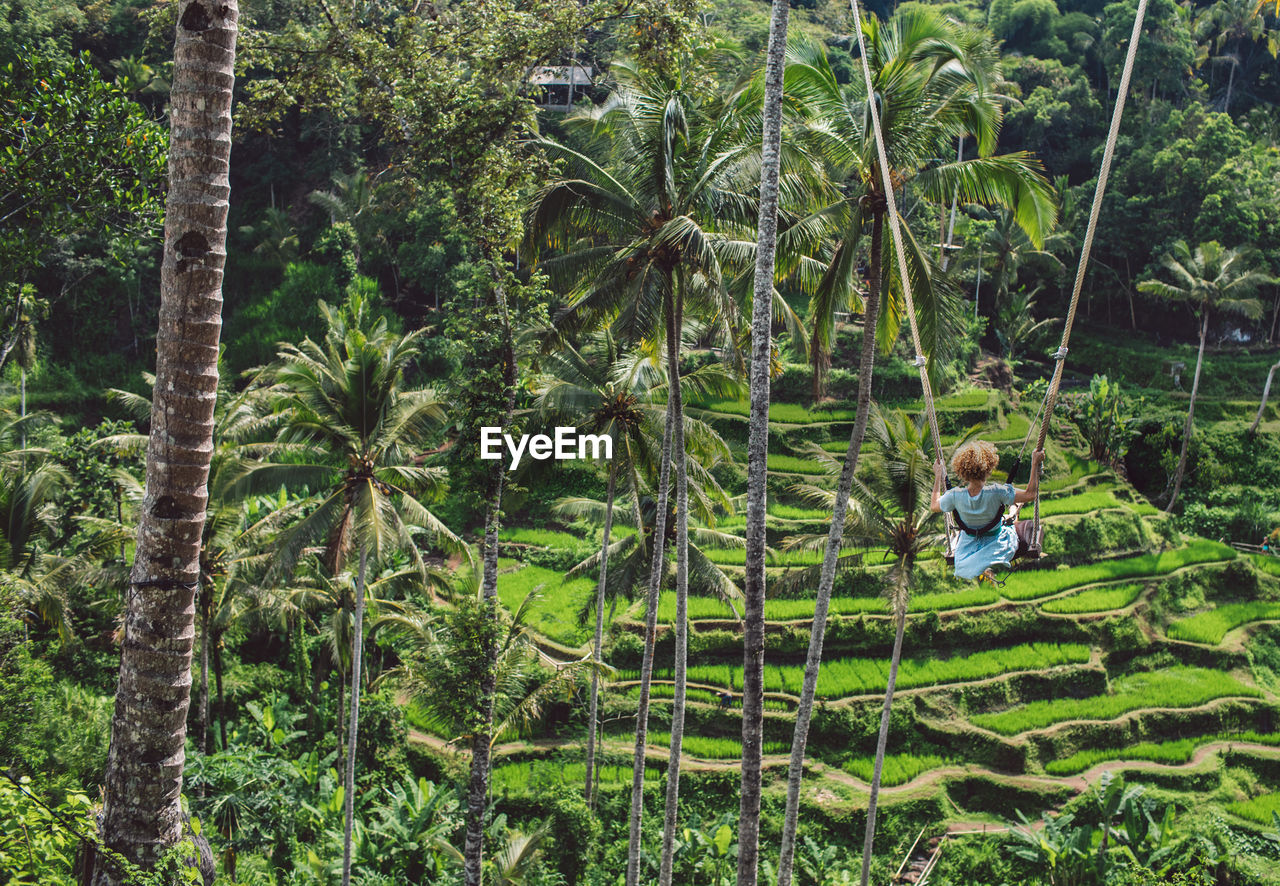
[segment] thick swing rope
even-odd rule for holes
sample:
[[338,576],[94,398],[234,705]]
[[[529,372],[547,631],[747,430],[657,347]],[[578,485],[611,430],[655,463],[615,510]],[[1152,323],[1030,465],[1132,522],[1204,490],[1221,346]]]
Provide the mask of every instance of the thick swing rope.
[[[1087,228],[1080,255],[1070,303],[1059,348],[1054,354],[1055,366],[1042,409],[1043,413],[1036,451],[1043,452],[1057,398],[1071,334],[1083,286],[1102,203],[1111,169],[1115,149],[1148,0],[1139,0],[1099,173]],[[1040,525],[1040,499],[1038,491],[1034,503],[1033,537],[1038,537]]]

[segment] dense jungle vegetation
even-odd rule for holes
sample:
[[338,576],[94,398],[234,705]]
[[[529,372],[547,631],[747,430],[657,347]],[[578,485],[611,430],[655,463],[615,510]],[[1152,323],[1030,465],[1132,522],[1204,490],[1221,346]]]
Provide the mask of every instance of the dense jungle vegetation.
[[[1048,435],[1039,509],[1046,553],[996,586],[956,580],[944,561],[944,521],[928,509],[934,459],[976,436],[1000,448],[996,478],[1025,486],[1139,0],[876,0],[863,7],[870,103],[851,8],[844,0],[792,0],[781,105],[775,263],[753,290],[768,208],[766,0],[243,0],[0,0],[0,874],[10,883],[671,885],[1280,884],[1280,335],[1280,5],[1244,0],[1148,0],[1095,241]],[[218,369],[188,379],[213,414],[207,500],[190,581],[138,579],[147,520],[182,508],[147,498],[148,463],[185,417],[156,378],[168,328],[196,338],[210,326],[161,311],[161,285],[220,250],[203,236],[163,239],[169,173],[219,138],[178,130],[174,34],[234,34],[238,17]],[[146,760],[182,786],[133,814],[181,839],[113,837],[131,721],[164,733],[177,747]],[[480,429],[498,426],[515,438],[565,427],[609,438],[613,458],[483,460]],[[167,605],[178,629],[152,650],[131,639],[166,627],[151,601]],[[906,297],[909,284],[927,362],[918,372]],[[757,690],[748,667],[754,616],[764,644]],[[770,336],[752,360],[754,291]],[[929,377],[943,453],[931,438],[921,377]],[[894,205],[906,240],[905,282],[890,233]],[[768,400],[753,399],[751,369],[767,365]],[[147,687],[176,660],[182,672],[153,697]],[[881,121],[890,169],[877,159],[871,114]],[[747,468],[765,428],[764,476]]]

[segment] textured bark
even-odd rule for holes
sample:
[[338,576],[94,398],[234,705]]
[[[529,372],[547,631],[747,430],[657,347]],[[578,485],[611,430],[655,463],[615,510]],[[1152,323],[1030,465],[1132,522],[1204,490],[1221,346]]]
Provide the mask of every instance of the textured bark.
[[[228,206],[232,91],[238,11],[236,0],[224,0],[215,6],[193,0],[182,3],[176,35],[171,104],[170,176],[162,263],[156,374],[147,457],[146,482],[128,594],[120,670],[105,779],[105,797],[101,828],[106,845],[146,868],[182,838],[183,818],[180,804],[194,637],[194,595],[199,577],[199,553],[207,503],[207,482],[211,457]],[[102,866],[94,875],[97,885],[120,883],[120,873]]]
[[877,812],[877,804],[889,729],[892,698],[895,690],[906,621],[906,609],[905,602],[900,611],[895,613],[896,631],[884,704],[870,789],[860,884],[864,886],[868,886]]
[[351,702],[348,729],[349,738],[345,769],[344,822],[344,845],[342,875],[342,886],[351,886],[352,842],[354,818],[355,773],[363,658],[363,624],[366,606],[365,585],[368,552],[366,546],[361,545],[355,592],[355,619],[352,642],[352,671],[350,696]]
[[640,874],[641,833],[645,756],[658,605],[665,566],[665,539],[672,456],[674,422],[672,416],[673,400],[669,397],[662,446],[654,530],[652,537],[653,548],[649,584],[646,600],[645,640],[642,660],[640,692],[636,720],[636,734],[633,761],[633,779],[629,820],[628,856],[625,886],[638,886]]
[[1260,423],[1265,412],[1274,375],[1280,367],[1280,362],[1270,368],[1265,385],[1260,406],[1254,421],[1250,429],[1250,434],[1256,434]]
[[1184,478],[1190,443],[1193,430],[1193,421],[1194,407],[1200,380],[1210,314],[1208,304],[1203,306],[1204,316],[1202,323],[1196,367],[1189,402],[1188,413],[1184,428],[1183,439],[1179,459],[1175,473],[1173,488],[1169,503],[1166,508],[1166,513],[1172,513],[1179,495],[1181,485]]
[[772,346],[772,297],[776,255],[781,141],[781,108],[789,7],[788,0],[773,0],[766,67],[763,115],[761,191],[758,224],[758,243],[753,290],[747,499],[744,628],[744,663],[742,725],[742,768],[740,802],[737,886],[756,886],[758,874],[759,836],[762,773],[764,628],[767,452]]
[[[611,462],[609,468],[605,519],[596,605],[596,621],[593,645],[593,657],[595,662],[601,661],[604,618],[604,605],[606,590],[609,546],[613,519],[613,511],[616,488],[616,466]],[[595,770],[596,738],[598,729],[599,671],[593,670],[591,679],[584,798],[589,806],[594,806],[593,775]]]
[[682,327],[683,297],[680,293],[675,310],[675,316],[668,321],[667,338],[669,386],[673,420],[673,456],[675,463],[677,490],[676,516],[677,520],[676,612],[674,685],[662,851],[659,878],[659,886],[671,886],[675,835],[678,818],[680,767],[686,706],[688,626],[687,619],[688,595],[688,507],[687,456],[683,423],[683,406],[679,372],[679,334]]
[[[496,634],[486,635],[484,651],[488,662],[480,687],[480,702],[483,726],[472,736],[472,758],[468,784],[467,813],[464,843],[464,886],[481,886],[485,816],[491,772],[491,751],[498,648]],[[499,536],[505,473],[500,460],[494,463],[489,506],[486,513],[481,593],[490,618],[496,624],[498,617],[497,591]],[[504,376],[505,412],[503,426],[510,425],[514,413],[517,373],[515,350],[504,285],[494,270],[494,296],[502,316],[504,341],[502,357]]]
[[[788,776],[788,788],[778,872],[778,886],[790,886],[793,870],[799,799],[807,741],[823,648],[825,629],[843,535],[848,503],[869,416],[875,355],[875,336],[866,334],[865,330],[874,330],[878,321],[881,276],[876,263],[872,266],[873,275],[864,307],[864,330],[859,368],[859,385],[855,421],[836,492],[832,518],[820,576],[802,691],[796,717]],[[873,227],[873,238],[882,227],[881,216],[877,215]],[[878,258],[878,250],[873,246],[873,258]]]

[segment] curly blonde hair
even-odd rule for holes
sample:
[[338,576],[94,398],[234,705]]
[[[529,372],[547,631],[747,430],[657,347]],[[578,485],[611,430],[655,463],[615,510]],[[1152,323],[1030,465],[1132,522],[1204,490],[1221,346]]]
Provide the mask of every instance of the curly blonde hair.
[[954,455],[951,462],[952,469],[964,482],[985,482],[999,463],[999,453],[992,443],[984,441],[972,441],[959,448]]

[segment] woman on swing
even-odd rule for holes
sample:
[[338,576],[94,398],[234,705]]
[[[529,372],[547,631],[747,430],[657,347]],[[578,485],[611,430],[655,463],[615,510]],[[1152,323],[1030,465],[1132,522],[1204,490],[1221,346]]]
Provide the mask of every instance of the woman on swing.
[[1011,484],[988,484],[988,479],[1000,460],[994,444],[983,441],[973,441],[959,448],[952,458],[952,470],[968,485],[941,492],[947,476],[945,465],[940,458],[935,464],[935,478],[931,508],[934,513],[954,512],[962,529],[955,544],[955,575],[960,578],[986,580],[998,585],[1003,583],[995,576],[995,568],[1008,569],[1019,552],[1019,534],[1016,527],[1002,523],[1003,509],[1016,503],[1032,502],[1036,497],[1044,451],[1036,451],[1032,457],[1029,485],[1021,492]]

